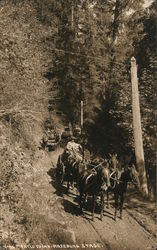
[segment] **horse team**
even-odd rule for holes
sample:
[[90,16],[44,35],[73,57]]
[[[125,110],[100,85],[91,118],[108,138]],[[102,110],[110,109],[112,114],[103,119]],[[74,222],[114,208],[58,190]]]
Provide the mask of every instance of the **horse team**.
[[67,182],[67,189],[69,190],[71,184],[72,187],[76,186],[79,194],[79,200],[80,212],[83,213],[83,209],[88,197],[91,196],[92,198],[92,219],[94,220],[95,209],[97,201],[97,197],[100,197],[100,218],[102,221],[105,202],[105,195],[107,200],[107,207],[109,207],[109,195],[111,191],[114,195],[115,207],[115,212],[114,217],[115,221],[117,217],[118,205],[119,205],[118,201],[120,201],[120,218],[122,219],[123,204],[124,198],[124,194],[126,193],[127,187],[128,182],[132,182],[136,187],[139,187],[139,181],[138,174],[134,165],[129,166],[121,168],[117,167],[117,163],[118,163],[116,155],[110,155],[110,159],[106,160],[99,158],[87,163],[84,159],[79,160],[73,155],[64,151],[63,154],[59,155],[57,164],[56,173],[56,179],[61,185],[63,182]]

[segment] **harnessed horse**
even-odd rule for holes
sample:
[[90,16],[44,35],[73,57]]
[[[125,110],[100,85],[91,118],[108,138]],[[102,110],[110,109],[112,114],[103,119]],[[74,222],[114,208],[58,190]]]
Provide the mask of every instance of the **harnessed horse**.
[[103,216],[104,202],[104,193],[110,185],[109,178],[109,169],[103,166],[102,166],[104,162],[103,162],[95,166],[91,164],[87,164],[93,166],[93,168],[91,169],[84,170],[79,176],[78,181],[78,185],[80,196],[80,209],[81,213],[83,212],[82,210],[85,203],[85,198],[86,200],[87,195],[92,195],[93,199],[92,219],[94,220],[94,215],[96,203],[96,199],[99,194],[101,198],[101,210],[100,215],[101,221]]
[[67,188],[69,191],[70,185],[73,187],[73,183],[75,180],[75,183],[77,178],[78,164],[81,163],[81,157],[79,160],[74,156],[66,154],[66,152],[62,153],[64,154],[59,155],[57,163],[56,176],[56,180],[62,184],[65,180],[67,183]]
[[122,215],[124,198],[124,194],[125,194],[127,190],[127,186],[128,182],[132,182],[135,186],[139,187],[139,181],[138,174],[134,165],[131,166],[133,167],[128,167],[127,169],[120,171],[116,170],[111,173],[110,176],[110,182],[111,184],[107,191],[107,203],[109,207],[109,193],[111,190],[114,194],[115,204],[115,213],[114,218],[116,222],[118,207],[118,201],[120,197],[120,217],[122,220]]

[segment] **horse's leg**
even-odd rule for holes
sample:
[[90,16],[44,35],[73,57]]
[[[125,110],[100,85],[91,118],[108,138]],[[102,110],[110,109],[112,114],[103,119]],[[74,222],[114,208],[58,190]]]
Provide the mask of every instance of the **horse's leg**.
[[84,197],[84,201],[83,205],[87,204],[88,198],[88,192],[86,192]]
[[68,179],[67,184],[67,189],[69,192],[70,187],[70,183]]
[[76,195],[78,198],[79,194],[79,188],[77,184],[76,185]]
[[109,209],[110,206],[109,201],[109,191],[108,189],[106,193],[107,203],[107,208]]
[[71,182],[70,180],[72,191],[74,188],[74,183],[72,179]]
[[61,180],[59,180],[59,183],[62,185],[64,181],[64,177],[61,177]]
[[84,194],[83,202],[83,206],[85,206],[85,204],[87,201],[87,193]]
[[93,205],[92,218],[93,222],[94,220],[94,215],[96,203],[96,195],[93,194]]
[[102,221],[103,215],[104,205],[104,201],[105,195],[103,194],[105,194],[102,190],[101,195],[101,207],[100,218]]
[[84,190],[81,188],[79,188],[79,194],[80,194],[79,198],[80,212],[82,215],[83,213],[83,205],[84,199],[83,194],[84,196]]
[[119,194],[115,193],[115,213],[114,218],[116,222],[117,215],[118,205],[118,195]]
[[75,174],[71,173],[71,182],[70,180],[71,184],[72,190],[74,190],[74,175]]
[[64,180],[65,173],[62,173],[61,179],[60,182],[61,186],[63,184]]
[[120,219],[122,219],[122,213],[123,207],[124,197],[124,193],[121,193],[120,198]]
[[70,172],[67,172],[67,189],[69,192],[71,181],[72,181],[71,174]]
[[84,193],[80,192],[79,202],[80,206],[80,211],[81,215],[83,213],[83,209],[82,198],[83,194]]

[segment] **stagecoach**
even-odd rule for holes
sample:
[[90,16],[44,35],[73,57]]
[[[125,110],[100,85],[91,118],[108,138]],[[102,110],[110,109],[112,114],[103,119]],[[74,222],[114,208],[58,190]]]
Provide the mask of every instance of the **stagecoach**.
[[55,127],[54,126],[52,127],[51,125],[51,128],[48,128],[45,133],[41,141],[41,147],[44,149],[46,149],[47,147],[48,151],[56,150],[54,149],[56,148],[58,144],[60,139]]

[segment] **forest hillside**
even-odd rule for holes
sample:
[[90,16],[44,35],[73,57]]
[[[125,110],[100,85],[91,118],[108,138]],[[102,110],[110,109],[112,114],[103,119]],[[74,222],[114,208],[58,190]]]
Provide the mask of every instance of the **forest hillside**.
[[[156,27],[157,3],[154,1],[145,9],[143,0],[89,1],[78,0],[74,1],[68,0],[0,0],[0,141],[0,153],[1,163],[0,172],[1,178],[0,187],[1,191],[0,198],[1,202],[0,211],[3,229],[1,233],[0,247],[6,244],[16,245],[22,242],[36,243],[40,234],[40,242],[47,242],[53,238],[57,244],[62,235],[65,242],[69,241],[74,242],[70,224],[58,222],[52,212],[53,204],[56,212],[63,204],[61,200],[56,204],[57,197],[56,192],[51,202],[52,192],[46,172],[56,161],[58,154],[62,152],[62,148],[57,149],[55,155],[39,149],[41,140],[45,132],[46,123],[50,122],[55,126],[60,136],[62,131],[69,123],[73,126],[76,124],[80,126],[80,104],[83,100],[84,108],[83,139],[92,154],[107,158],[109,154],[117,154],[118,160],[123,164],[129,155],[135,160],[135,154],[132,123],[131,76],[130,68],[132,55],[136,58],[138,66],[138,76],[144,150],[147,180],[150,200],[155,200],[156,184],[156,123],[155,116],[156,94]],[[45,206],[47,214],[41,212],[40,203]],[[65,216],[62,210],[61,216]],[[54,230],[50,231],[54,224]]]

